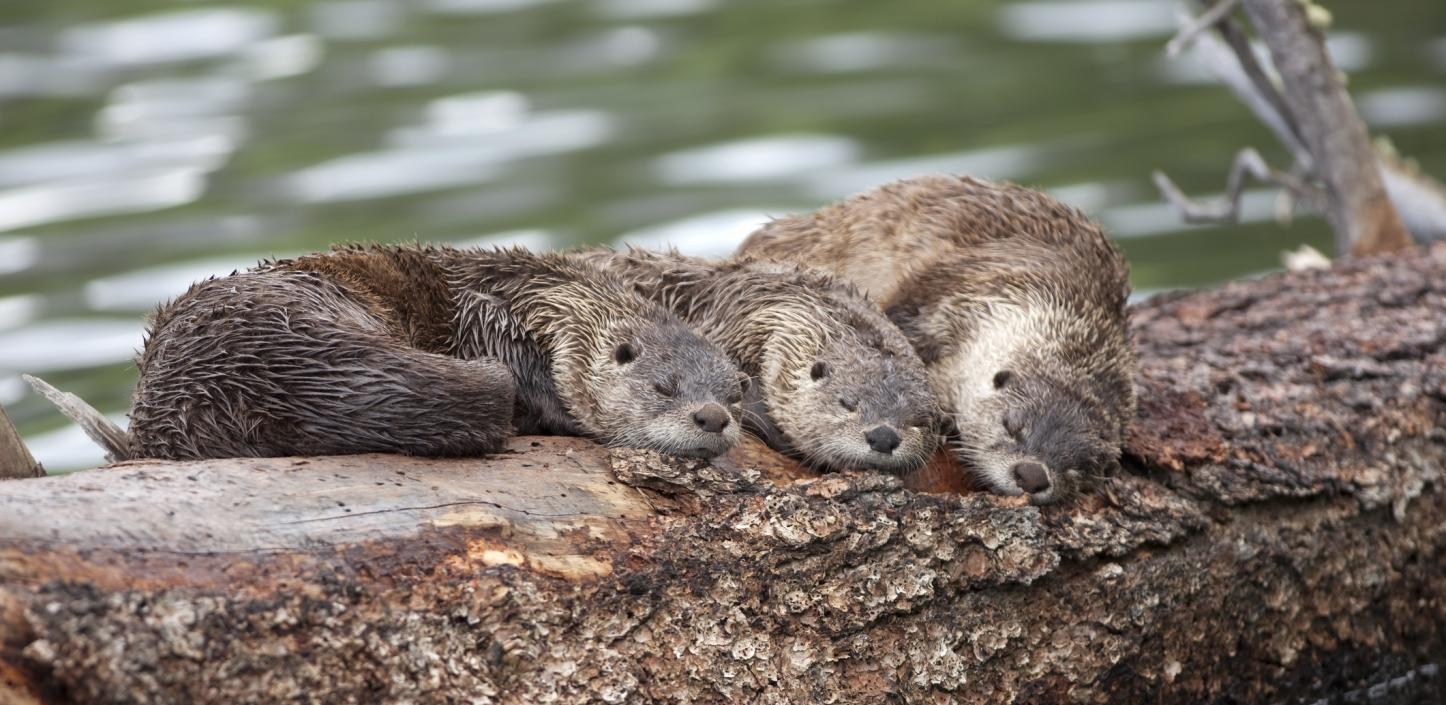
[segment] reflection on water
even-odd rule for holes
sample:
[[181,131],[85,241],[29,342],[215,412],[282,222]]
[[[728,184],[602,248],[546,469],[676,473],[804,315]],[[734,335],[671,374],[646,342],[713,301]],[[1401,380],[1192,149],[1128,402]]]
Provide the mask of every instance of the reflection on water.
[[756,138],[684,150],[663,155],[656,160],[656,168],[660,181],[668,185],[720,182],[765,182],[792,177],[823,173],[854,160],[859,151],[858,145],[852,140],[842,137],[822,135],[790,135]]
[[1019,40],[1094,43],[1113,43],[1131,40],[1164,38],[1174,33],[1177,27],[1173,3],[1147,0],[1057,0],[1040,2],[1013,2],[1002,7],[999,16],[1000,28],[1005,35]]
[[749,234],[775,217],[787,213],[782,208],[771,212],[743,210],[730,210],[706,213],[630,232],[619,237],[616,244],[653,249],[675,248],[687,254],[714,257],[725,256],[734,250]]
[[[52,471],[95,463],[101,454],[20,382],[20,372],[40,373],[120,419],[135,375],[128,360],[140,342],[144,312],[203,277],[340,242],[419,240],[481,246],[519,244],[537,249],[600,241],[724,255],[760,223],[902,177],[931,172],[961,172],[1034,184],[1097,216],[1128,250],[1138,292],[1197,285],[1274,268],[1278,251],[1305,241],[1325,248],[1330,236],[1317,218],[1298,218],[1288,229],[1275,224],[1278,199],[1268,190],[1247,191],[1239,227],[1187,226],[1154,195],[1149,170],[1165,168],[1193,193],[1218,191],[1236,148],[1272,148],[1270,136],[1210,81],[1197,56],[1167,62],[1161,44],[1175,29],[1174,4],[1157,0],[1094,0],[850,3],[833,1],[579,0],[252,0],[180,9],[155,2],[14,0],[0,10],[0,399]],[[1335,9],[1329,49],[1347,71],[1365,119],[1429,171],[1446,174],[1446,4],[1394,1]]]

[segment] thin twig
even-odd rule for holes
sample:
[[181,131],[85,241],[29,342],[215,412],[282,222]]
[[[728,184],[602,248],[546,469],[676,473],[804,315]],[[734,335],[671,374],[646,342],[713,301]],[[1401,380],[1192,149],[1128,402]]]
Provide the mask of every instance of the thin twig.
[[1283,187],[1293,195],[1314,208],[1319,209],[1325,206],[1324,194],[1316,187],[1293,175],[1271,168],[1254,148],[1244,148],[1236,155],[1227,179],[1226,192],[1221,198],[1210,202],[1198,202],[1191,199],[1161,170],[1153,171],[1153,179],[1162,196],[1178,208],[1187,222],[1197,223],[1235,222],[1239,218],[1240,202],[1247,175],[1260,181]]
[[[1217,27],[1218,34],[1234,53],[1258,100],[1263,100],[1277,116],[1278,125],[1262,118],[1277,131],[1278,137],[1305,169],[1314,170],[1314,160],[1305,144],[1299,122],[1282,93],[1276,80],[1259,61],[1243,28],[1238,21],[1231,17],[1224,17]],[[1244,86],[1233,86],[1237,93],[1244,90]]]
[[1166,46],[1167,54],[1171,59],[1175,57],[1200,34],[1210,29],[1233,11],[1238,4],[1240,0],[1218,0],[1214,5],[1209,7],[1200,15],[1187,22],[1175,36]]

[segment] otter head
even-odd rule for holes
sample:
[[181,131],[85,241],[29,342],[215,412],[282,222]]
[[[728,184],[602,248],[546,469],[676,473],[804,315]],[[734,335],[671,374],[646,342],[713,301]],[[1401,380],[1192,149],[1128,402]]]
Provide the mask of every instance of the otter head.
[[964,382],[978,388],[958,390],[950,413],[958,455],[995,492],[1008,495],[1028,495],[1032,504],[1046,504],[1067,498],[1118,467],[1122,439],[1118,414],[1098,398],[1081,391],[1090,385],[1085,382],[1068,385],[1056,377],[1022,364],[1014,369],[996,369],[982,380]]
[[911,351],[895,353],[843,335],[817,344],[811,356],[796,356],[787,364],[772,365],[776,375],[763,390],[771,419],[786,438],[790,448],[810,465],[829,470],[875,469],[898,474],[922,465],[934,449],[936,435],[933,426],[935,402],[921,363]]
[[603,434],[614,445],[652,448],[674,455],[708,458],[724,453],[740,440],[739,407],[747,380],[721,350],[677,321],[645,321],[616,328],[610,336],[610,344],[600,352],[603,359],[595,360],[591,380],[597,421]]

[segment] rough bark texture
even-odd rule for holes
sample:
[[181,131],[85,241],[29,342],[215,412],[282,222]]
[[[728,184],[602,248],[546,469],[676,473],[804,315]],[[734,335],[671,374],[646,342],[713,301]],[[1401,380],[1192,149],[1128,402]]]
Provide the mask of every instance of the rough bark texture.
[[46,473],[26,447],[7,414],[0,407],[0,480],[41,477]]
[[1335,231],[1337,252],[1361,255],[1382,253],[1409,247],[1413,242],[1385,190],[1373,146],[1336,69],[1330,60],[1321,33],[1310,25],[1305,3],[1285,0],[1243,0],[1244,9],[1269,50],[1279,75],[1290,112],[1315,162],[1316,171],[1328,191],[1330,206],[1325,214]]
[[568,439],[517,439],[508,454],[485,460],[444,462],[382,456],[126,464],[103,470],[0,484],[0,703],[67,702],[138,703],[424,702],[463,703],[906,703],[1282,702],[1335,695],[1349,702],[1438,702],[1446,657],[1446,477],[1446,244],[1388,260],[1356,260],[1331,271],[1295,273],[1154,300],[1135,312],[1142,362],[1140,414],[1128,442],[1126,473],[1075,505],[1037,508],[995,496],[917,493],[884,475],[807,476],[752,446],[713,467]]

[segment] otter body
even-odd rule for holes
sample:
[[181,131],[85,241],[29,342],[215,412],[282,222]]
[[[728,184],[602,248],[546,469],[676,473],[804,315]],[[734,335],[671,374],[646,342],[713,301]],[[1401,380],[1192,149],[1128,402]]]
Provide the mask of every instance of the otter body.
[[711,261],[668,252],[593,250],[577,255],[633,283],[637,290],[673,311],[711,341],[717,342],[754,381],[749,389],[744,424],[774,448],[826,470],[868,468],[900,473],[923,464],[935,448],[933,419],[936,408],[924,366],[899,330],[853,287],[817,270],[757,260]]
[[997,493],[1029,495],[1036,504],[1058,500],[1117,465],[1125,428],[1134,412],[1133,378],[1136,364],[1127,324],[1128,270],[1122,254],[1084,214],[1034,190],[962,177],[924,177],[890,184],[805,215],[783,218],[761,228],[742,244],[739,254],[809,264],[851,280],[870,295],[909,338],[927,366],[933,388],[952,428],[959,458]]
[[[607,441],[688,455],[715,456],[735,444],[739,431],[724,400],[741,396],[736,370],[721,351],[686,329],[676,318],[606,274],[521,250],[475,251],[417,247],[355,247],[264,264],[253,270],[203,282],[157,312],[139,363],[128,454],[142,457],[187,458],[398,451],[418,455],[470,455],[495,451],[511,430],[515,410],[521,427],[530,432],[582,433]],[[659,400],[651,382],[673,375],[682,380],[675,395]]]
[[[444,456],[480,454],[496,450],[508,434],[514,399],[513,381],[506,367],[492,360],[465,361],[445,354],[445,339],[451,313],[444,298],[378,280],[318,267],[312,271],[281,262],[199,283],[154,314],[138,364],[140,372],[130,415],[130,452],[133,456],[176,459],[383,452]],[[423,257],[398,258],[385,270],[397,279],[421,286],[437,273]]]

